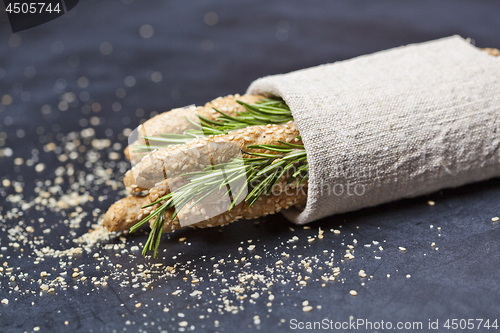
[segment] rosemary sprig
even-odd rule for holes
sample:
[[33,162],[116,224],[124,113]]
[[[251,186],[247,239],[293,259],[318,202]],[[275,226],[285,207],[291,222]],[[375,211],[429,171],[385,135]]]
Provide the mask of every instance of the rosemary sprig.
[[204,136],[203,132],[199,130],[186,130],[183,134],[169,133],[161,134],[158,136],[145,136],[142,137],[150,142],[160,142],[165,144],[159,145],[155,145],[149,143],[145,145],[135,145],[133,152],[140,153],[146,153],[152,150],[165,148],[169,146],[174,145],[184,144],[190,141],[200,137]]
[[[248,152],[243,152],[243,154],[254,156],[250,158],[235,157],[228,162],[206,167],[201,171],[180,175],[187,179],[188,183],[173,191],[144,207],[148,207],[159,203],[163,203],[148,216],[132,227],[129,231],[133,232],[155,217],[155,220],[143,251],[144,257],[150,249],[155,252],[153,257],[157,258],[159,245],[165,219],[165,212],[170,209],[175,209],[170,219],[175,218],[183,207],[189,204],[189,210],[197,203],[211,194],[221,189],[228,188],[226,194],[230,196],[232,202],[229,208],[229,211],[238,203],[244,200],[250,207],[263,195],[270,195],[276,182],[283,177],[288,177],[287,185],[297,179],[299,184],[307,179],[308,168],[304,146],[279,141],[280,145],[256,145],[248,146],[249,149],[264,149],[272,151],[277,154],[267,154]],[[235,189],[234,183],[238,185],[233,193],[230,189]],[[244,199],[240,200],[244,193],[247,188]]]
[[[155,252],[153,257],[157,258],[161,236],[166,219],[165,212],[174,208],[174,212],[170,218],[175,219],[181,209],[190,203],[188,210],[214,192],[225,188],[231,199],[230,211],[235,205],[244,200],[250,207],[263,195],[269,195],[277,181],[283,177],[288,177],[287,185],[297,179],[298,186],[308,178],[308,166],[304,146],[279,141],[280,145],[250,145],[248,149],[261,149],[275,152],[271,154],[249,152],[241,152],[253,158],[236,157],[225,163],[209,166],[202,171],[180,175],[188,180],[187,184],[142,208],[148,207],[162,203],[159,207],[130,229],[132,233],[154,218],[154,222],[143,252],[144,257],[150,249]],[[166,145],[152,145],[136,146],[134,152],[144,153],[156,149],[160,149],[170,145],[184,144],[196,138],[204,136],[226,134],[232,131],[250,126],[285,123],[293,119],[290,109],[281,99],[263,99],[253,104],[248,104],[241,101],[236,101],[246,109],[232,117],[214,108],[215,111],[221,114],[217,120],[210,120],[198,115],[199,124],[187,119],[197,128],[188,130],[181,134],[164,134],[152,137],[143,137],[150,142],[162,142]]]
[[215,108],[213,109],[217,112],[222,115],[215,121],[209,120],[203,117],[199,116],[200,124],[194,124],[198,127],[207,135],[227,134],[228,132],[250,126],[261,125],[285,123],[294,119],[293,118],[290,109],[281,99],[261,99],[260,101],[253,104],[248,104],[241,101],[236,101],[245,108],[245,111],[239,113],[234,117],[227,115]]

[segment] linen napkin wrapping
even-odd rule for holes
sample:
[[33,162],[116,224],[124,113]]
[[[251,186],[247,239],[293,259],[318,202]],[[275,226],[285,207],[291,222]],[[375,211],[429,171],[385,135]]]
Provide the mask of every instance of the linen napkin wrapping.
[[303,140],[309,164],[309,183],[307,204],[303,210],[289,209],[283,214],[294,223],[303,224],[331,215],[377,205],[398,199],[412,197],[493,177],[500,176],[500,59],[481,51],[458,35],[433,41],[409,45],[356,58],[288,73],[261,78],[251,83],[247,93],[281,96],[290,108]]

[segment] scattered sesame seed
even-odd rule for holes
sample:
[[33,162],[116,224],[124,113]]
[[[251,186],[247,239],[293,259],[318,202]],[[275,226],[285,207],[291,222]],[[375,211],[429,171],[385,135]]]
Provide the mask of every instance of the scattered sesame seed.
[[135,306],[137,308],[141,307],[142,303],[136,303]]
[[182,327],[186,327],[188,324],[188,322],[186,321],[181,321],[180,323],[179,321],[179,326]]
[[435,202],[433,201],[428,201],[428,205],[433,206],[435,205]]
[[500,220],[500,218],[498,217],[494,217],[490,220],[493,222],[496,222]]
[[355,296],[357,296],[357,291],[353,290],[351,290],[350,293],[350,295]]
[[358,274],[360,277],[365,278],[367,275],[364,270],[360,270]]
[[8,299],[4,298],[3,300],[2,298],[1,304],[8,305],[9,301]]
[[405,247],[401,247],[400,245],[399,250],[402,251],[406,251],[406,248]]
[[309,306],[304,306],[302,310],[304,311],[302,312],[309,312],[313,310],[313,307],[308,305]]

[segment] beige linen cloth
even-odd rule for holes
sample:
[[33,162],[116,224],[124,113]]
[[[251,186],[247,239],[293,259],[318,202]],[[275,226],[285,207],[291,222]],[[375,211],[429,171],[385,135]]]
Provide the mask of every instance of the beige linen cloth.
[[377,205],[402,198],[413,197],[439,190],[500,176],[500,58],[493,57],[479,50],[458,35],[433,41],[409,45],[356,58],[297,71],[291,73],[260,78],[250,85],[247,93],[281,96],[290,107],[306,148],[310,171],[307,203],[304,210],[293,209],[284,212],[286,217],[297,224],[303,224],[334,214]]

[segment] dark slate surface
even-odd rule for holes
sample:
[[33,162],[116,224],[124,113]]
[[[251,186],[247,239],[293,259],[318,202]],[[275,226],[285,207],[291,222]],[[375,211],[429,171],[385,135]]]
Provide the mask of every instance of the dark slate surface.
[[[291,330],[290,320],[346,322],[351,317],[376,322],[421,321],[426,329],[429,321],[439,320],[440,331],[449,331],[442,326],[447,319],[489,319],[491,323],[500,316],[500,241],[500,222],[494,224],[490,218],[500,215],[500,179],[493,180],[324,219],[312,224],[310,230],[295,227],[279,216],[235,223],[222,229],[181,231],[163,240],[163,259],[153,261],[171,265],[177,262],[205,277],[203,284],[195,288],[205,292],[200,298],[188,296],[193,287],[179,276],[156,279],[146,291],[119,286],[120,279],[111,280],[106,288],[68,280],[68,290],[57,289],[55,295],[39,294],[37,281],[41,271],[60,273],[58,259],[49,258],[35,266],[30,245],[10,246],[6,230],[20,223],[33,226],[36,232],[30,237],[43,236],[47,245],[61,249],[71,247],[73,242],[59,239],[70,231],[59,222],[73,210],[60,212],[25,210],[24,216],[2,219],[0,262],[29,275],[12,282],[4,275],[0,277],[0,299],[9,298],[9,305],[0,305],[0,332],[30,331],[37,326],[41,332],[134,332],[179,331],[179,322],[187,320],[186,331],[229,332],[285,332]],[[53,153],[44,153],[43,145],[51,141],[61,146],[60,140],[73,131],[82,131],[90,117],[100,117],[95,136],[126,144],[122,129],[138,125],[142,116],[135,109],[142,108],[147,116],[152,112],[195,103],[200,104],[218,96],[244,91],[251,81],[261,76],[294,70],[411,43],[457,34],[473,38],[479,47],[500,47],[500,3],[496,1],[238,1],[212,1],[168,2],[123,0],[119,1],[81,1],[71,12],[56,20],[12,36],[5,13],[0,14],[0,95],[14,98],[10,105],[0,105],[0,130],[3,156],[0,160],[0,178],[21,181],[25,199],[33,198],[37,179],[55,179],[54,170],[62,164]],[[245,299],[238,314],[216,312],[223,282],[208,280],[214,263],[208,259],[261,255],[262,259],[251,259],[251,268],[230,264],[219,266],[227,278],[246,271],[265,270],[266,265],[273,267],[283,250],[291,255],[286,262],[299,262],[304,257],[328,258],[322,250],[335,251],[334,260],[342,270],[338,280],[322,287],[320,282],[311,282],[305,287],[276,283],[270,289],[276,298],[268,308],[266,292],[253,303]],[[115,270],[107,264],[122,264],[122,271],[148,262],[136,253],[135,258],[114,256],[120,251],[99,249],[100,256],[109,256],[102,271],[96,271],[93,253],[85,253],[72,260],[90,277],[112,274]],[[84,211],[105,210],[120,194],[104,184],[88,188],[92,196],[107,195],[106,199],[83,204]],[[41,173],[26,165],[14,166],[14,158],[30,159],[34,149],[38,149],[38,159],[48,167]],[[61,95],[73,91],[78,99],[65,111],[57,110]],[[4,214],[14,206],[5,196],[15,193],[13,187],[1,187],[0,196]],[[341,262],[347,244],[352,244],[357,239],[354,260]],[[127,235],[127,248],[145,241],[146,234]],[[218,13],[218,23],[212,27],[204,23],[204,14],[211,11]],[[152,38],[142,38],[138,29],[148,23],[155,29]],[[82,111],[83,105],[99,102],[103,109],[98,113]],[[306,237],[317,235],[319,227],[326,231],[324,239],[309,244]],[[102,160],[116,172],[116,180],[122,177],[118,167],[102,153]],[[75,233],[81,236],[95,219],[88,217]],[[112,52],[106,56],[99,51],[103,41],[111,44]],[[77,79],[86,76],[91,83],[86,89],[77,86]],[[303,300],[308,300],[315,309],[307,313],[302,311]],[[376,246],[364,247],[375,239],[385,250],[373,252]],[[137,79],[133,88],[124,85],[127,75]],[[150,75],[158,70],[162,75],[161,82],[153,82]],[[356,275],[361,268],[374,278],[361,279]],[[294,236],[299,236],[296,250],[286,241]],[[248,238],[257,246],[255,252],[246,251]],[[89,169],[73,160],[74,168],[88,173]],[[177,296],[170,295],[177,287],[189,291]],[[125,88],[126,96],[120,99],[116,94],[117,88]],[[81,101],[81,91],[88,91],[90,99]],[[42,112],[42,105],[51,105],[52,112]],[[357,289],[358,297],[349,296],[350,289]],[[118,111],[111,110],[117,101],[122,108]],[[187,237],[189,245],[178,241],[179,237]],[[48,235],[41,231],[57,225]],[[328,230],[341,227],[337,236]],[[314,270],[311,276],[315,280],[321,272]],[[36,74],[31,77],[29,66],[35,67]],[[435,200],[436,206],[428,206],[427,200]],[[17,284],[24,292],[12,291]],[[243,255],[236,249],[244,246]]]

